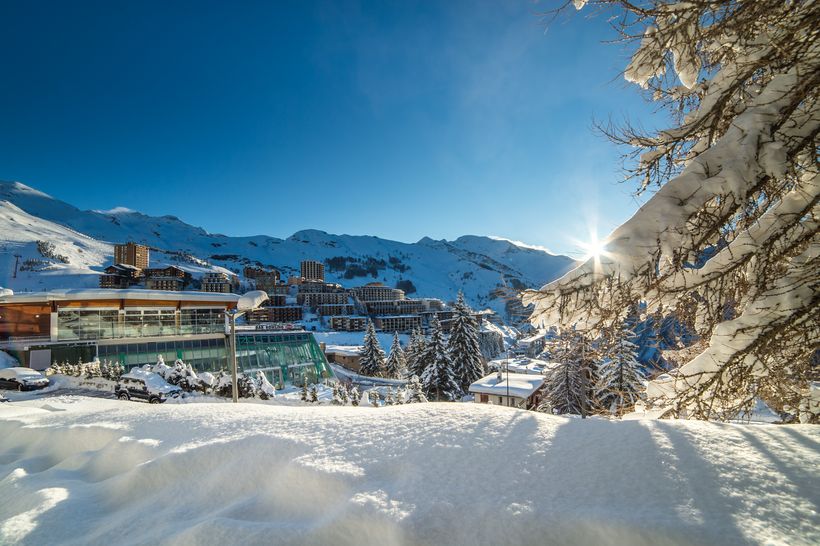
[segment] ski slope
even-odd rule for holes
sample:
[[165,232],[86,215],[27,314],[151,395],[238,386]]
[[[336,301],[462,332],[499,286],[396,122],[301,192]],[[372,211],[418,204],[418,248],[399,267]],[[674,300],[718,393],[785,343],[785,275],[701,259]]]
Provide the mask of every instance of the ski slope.
[[415,404],[389,408],[281,406],[269,403],[153,405],[66,396],[0,404],[0,544],[198,544],[470,545],[557,544],[663,545],[692,544],[817,544],[820,540],[820,486],[820,426],[731,425],[700,422],[579,420],[476,404]]

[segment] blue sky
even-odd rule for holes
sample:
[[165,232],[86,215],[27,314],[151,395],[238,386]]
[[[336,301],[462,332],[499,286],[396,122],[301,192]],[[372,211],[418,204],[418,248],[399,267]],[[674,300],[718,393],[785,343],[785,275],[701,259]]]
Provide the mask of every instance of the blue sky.
[[0,179],[21,181],[85,209],[106,209],[122,206],[155,215],[172,214],[210,231],[234,235],[264,234],[285,237],[300,229],[313,228],[335,233],[368,234],[410,242],[425,236],[452,239],[464,233],[501,236],[574,253],[593,225],[602,236],[632,214],[638,206],[620,172],[619,150],[592,130],[592,121],[627,118],[651,126],[651,109],[619,75],[628,61],[628,47],[601,43],[613,37],[604,17],[591,18],[583,11],[546,24],[536,15],[556,4],[508,0],[493,2],[122,2],[6,2],[0,12]]

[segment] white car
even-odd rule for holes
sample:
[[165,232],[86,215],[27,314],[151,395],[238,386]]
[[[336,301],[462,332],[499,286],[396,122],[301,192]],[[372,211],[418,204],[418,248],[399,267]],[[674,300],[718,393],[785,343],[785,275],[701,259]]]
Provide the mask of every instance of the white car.
[[37,371],[30,368],[22,367],[12,367],[8,368],[0,369],[0,388],[22,391],[40,389],[49,385],[49,381],[44,375]]

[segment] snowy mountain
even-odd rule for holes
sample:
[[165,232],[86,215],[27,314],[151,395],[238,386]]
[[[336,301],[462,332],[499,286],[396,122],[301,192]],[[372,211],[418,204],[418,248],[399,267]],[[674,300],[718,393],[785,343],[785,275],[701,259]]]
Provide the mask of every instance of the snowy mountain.
[[[97,281],[96,274],[113,260],[113,242],[135,241],[152,246],[152,265],[176,264],[197,276],[210,269],[225,268],[240,273],[245,265],[276,267],[286,276],[297,273],[300,260],[311,259],[325,262],[327,279],[352,287],[377,280],[393,287],[401,281],[412,295],[453,300],[460,288],[475,308],[489,307],[503,314],[509,298],[498,289],[538,287],[560,276],[576,264],[572,259],[498,238],[465,236],[452,241],[424,239],[411,244],[367,236],[335,235],[316,230],[302,230],[283,240],[269,236],[233,237],[212,233],[186,223],[174,216],[155,217],[121,208],[105,211],[82,210],[18,182],[0,182],[0,281],[0,285],[17,290],[38,290],[55,286],[94,286]],[[67,263],[43,256],[36,246],[43,239],[54,244],[53,254],[67,258]],[[16,253],[21,260],[41,260],[12,278]]]

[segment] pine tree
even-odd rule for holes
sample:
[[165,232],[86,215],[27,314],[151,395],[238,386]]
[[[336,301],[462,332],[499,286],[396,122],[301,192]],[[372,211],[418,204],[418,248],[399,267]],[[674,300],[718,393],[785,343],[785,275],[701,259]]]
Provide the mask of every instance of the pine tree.
[[429,402],[424,393],[422,385],[418,376],[414,375],[408,380],[407,389],[407,403],[414,403]]
[[472,383],[482,378],[486,372],[480,346],[478,332],[478,325],[463,297],[463,293],[459,292],[458,298],[454,308],[454,317],[448,344],[449,353],[453,363],[454,374],[462,392],[467,392]]
[[633,341],[636,337],[634,332],[627,327],[623,327],[608,349],[606,358],[599,367],[599,376],[595,388],[595,394],[599,404],[612,415],[622,415],[632,409],[644,388],[643,381],[644,377],[636,357],[637,347]]
[[566,331],[561,334],[551,348],[551,358],[556,364],[547,373],[545,384],[546,395],[541,405],[541,409],[547,409],[553,413],[588,415],[595,406],[594,401],[595,386],[597,379],[595,361],[597,353],[585,337],[573,331]]
[[354,406],[359,406],[360,401],[361,397],[361,393],[355,385],[351,388],[350,395],[351,404]]
[[423,357],[424,369],[421,379],[424,390],[427,397],[437,401],[451,401],[461,396],[461,389],[455,378],[453,366],[438,318],[434,316],[432,323],[432,332]]
[[315,384],[311,386],[310,391],[309,401],[312,403],[318,403],[318,391],[316,386]]
[[394,393],[392,387],[388,387],[386,395],[384,400],[385,404],[386,405],[391,406],[395,404]]
[[309,397],[308,386],[306,382],[302,385],[300,396],[302,402],[307,402]]
[[374,389],[371,389],[368,393],[368,400],[371,406],[378,407],[379,405],[379,401],[380,397],[378,392]]
[[423,356],[425,352],[427,343],[425,338],[419,330],[414,330],[412,334],[405,354],[405,358],[407,367],[407,377],[411,377],[414,375],[421,377],[424,370]]
[[360,373],[365,376],[376,377],[383,375],[385,366],[385,354],[379,343],[372,321],[369,321],[364,339],[363,346],[360,355]]
[[342,386],[338,382],[334,382],[332,386],[332,404],[337,405],[343,405],[344,403],[342,399]]
[[385,377],[398,379],[404,376],[407,367],[405,355],[400,343],[398,333],[395,332],[389,356],[385,364]]
[[238,396],[241,398],[252,398],[256,397],[257,391],[257,385],[255,381],[244,373],[238,375],[237,382]]

